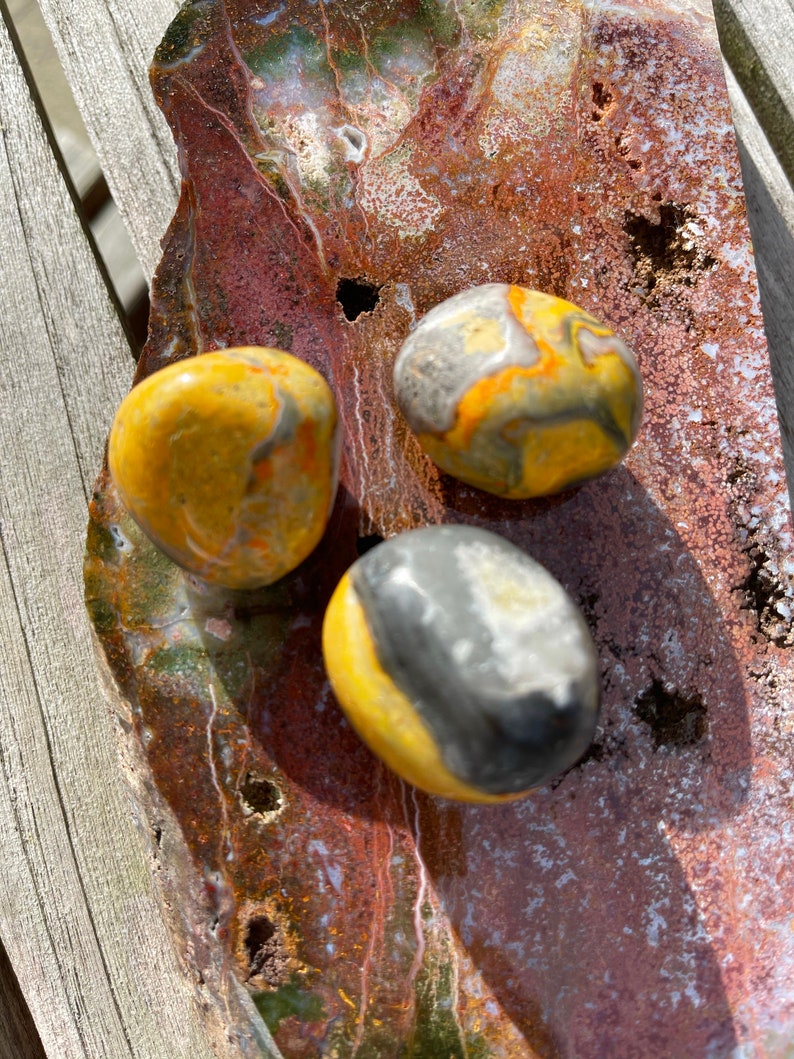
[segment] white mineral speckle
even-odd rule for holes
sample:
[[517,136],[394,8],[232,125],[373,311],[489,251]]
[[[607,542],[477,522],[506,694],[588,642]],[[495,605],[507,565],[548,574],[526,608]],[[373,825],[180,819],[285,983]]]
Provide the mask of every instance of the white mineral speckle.
[[108,527],[110,533],[117,550],[125,554],[129,554],[134,551],[134,547],[132,543],[126,536],[119,525],[110,523]]
[[420,236],[433,229],[443,210],[437,198],[424,190],[420,182],[410,169],[411,151],[410,146],[403,146],[364,167],[361,172],[357,203],[367,212],[377,214],[383,222],[397,230],[401,238]]
[[294,118],[285,119],[283,123],[283,132],[289,148],[295,156],[302,183],[313,185],[325,185],[328,181],[328,175],[332,157],[327,138],[326,130],[317,113],[313,111],[306,111]]

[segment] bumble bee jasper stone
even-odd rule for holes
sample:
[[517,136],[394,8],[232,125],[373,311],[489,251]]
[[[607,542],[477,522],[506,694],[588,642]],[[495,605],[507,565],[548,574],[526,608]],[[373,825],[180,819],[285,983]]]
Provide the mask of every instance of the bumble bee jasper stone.
[[350,722],[370,748],[403,778],[430,793],[467,801],[494,802],[518,797],[575,763],[592,740],[600,699],[596,654],[588,628],[574,603],[553,576],[518,548],[492,533],[469,526],[445,526],[419,529],[388,540],[360,558],[342,578],[327,608],[323,631],[324,658],[331,685]]
[[517,286],[490,284],[460,292],[429,311],[404,344],[395,364],[394,379],[397,402],[425,452],[446,472],[471,485],[508,498],[528,498],[555,493],[596,476],[618,464],[631,445],[638,431],[642,408],[642,382],[633,354],[612,331],[580,308],[560,298]]
[[299,565],[318,543],[324,531],[336,491],[338,456],[337,412],[333,396],[324,379],[311,366],[284,352],[270,348],[241,347],[201,355],[171,364],[137,384],[119,406],[109,440],[109,469],[124,506],[154,543],[175,562],[206,581],[235,589],[248,589],[272,583]]

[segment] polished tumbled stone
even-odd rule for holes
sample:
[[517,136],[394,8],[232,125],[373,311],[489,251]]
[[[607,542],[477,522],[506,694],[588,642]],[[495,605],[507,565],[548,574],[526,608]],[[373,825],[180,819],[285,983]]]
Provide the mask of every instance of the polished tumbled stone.
[[109,444],[109,466],[123,503],[151,540],[179,565],[209,582],[240,589],[268,585],[291,571],[311,553],[322,536],[335,495],[338,458],[337,415],[334,399],[325,381],[316,371],[284,351],[245,346],[173,363],[135,386],[117,411]]
[[509,498],[525,498],[555,493],[595,477],[619,463],[637,436],[642,410],[642,381],[634,356],[614,331],[565,299],[513,285],[488,284],[460,292],[429,311],[405,341],[394,367],[395,392],[401,409],[423,448],[443,470],[471,485]]
[[493,533],[471,527],[445,526],[416,530],[388,540],[358,560],[342,580],[328,608],[324,628],[324,652],[331,683],[352,724],[370,747],[404,778],[430,792],[469,801],[492,801],[522,794],[555,776],[580,758],[592,738],[598,712],[599,692],[595,650],[585,621],[567,593],[546,570],[518,548]]

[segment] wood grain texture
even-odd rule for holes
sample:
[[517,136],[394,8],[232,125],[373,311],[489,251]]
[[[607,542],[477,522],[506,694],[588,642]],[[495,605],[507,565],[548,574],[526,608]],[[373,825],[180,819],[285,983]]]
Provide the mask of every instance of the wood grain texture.
[[132,368],[129,347],[47,143],[5,29],[0,22],[0,243],[4,249],[4,275],[0,300],[0,447],[0,644],[0,859],[3,869],[0,933],[48,1057],[207,1057],[212,1055],[194,996],[175,957],[114,745],[111,718],[102,692],[83,601],[82,560],[87,501],[114,406],[128,386]]
[[174,211],[179,187],[178,167],[170,133],[152,97],[148,82],[148,67],[156,47],[180,5],[177,0],[149,0],[143,5],[133,0],[40,0],[40,5],[95,150],[148,282],[160,258],[160,241]]
[[794,285],[794,194],[791,183],[794,172],[794,83],[791,78],[791,48],[794,41],[794,10],[786,0],[713,0],[740,154],[751,233],[755,251],[758,280],[778,409],[782,445],[790,496],[794,499],[794,303],[790,297]]
[[790,496],[794,499],[794,303],[790,294],[794,287],[794,193],[780,162],[733,74],[728,70],[728,84],[735,120],[751,233],[755,249],[758,280],[775,390],[782,445]]
[[[791,77],[791,45],[794,40],[794,10],[788,0],[713,0],[723,54],[767,138],[781,162],[789,181],[794,177],[794,82]],[[736,119],[740,128],[744,120],[744,112],[740,107]]]

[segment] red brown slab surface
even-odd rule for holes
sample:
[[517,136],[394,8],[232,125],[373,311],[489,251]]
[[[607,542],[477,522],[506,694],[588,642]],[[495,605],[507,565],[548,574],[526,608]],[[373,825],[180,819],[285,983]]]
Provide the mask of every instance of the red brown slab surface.
[[[157,786],[180,824],[210,909],[200,951],[225,953],[253,992],[284,1056],[646,1057],[784,1056],[794,1045],[794,920],[790,860],[794,800],[792,692],[792,538],[775,412],[730,114],[709,3],[529,0],[204,2],[185,6],[157,52],[152,83],[176,137],[185,184],[153,290],[151,330],[139,375],[180,357],[234,344],[277,344],[319,367],[337,392],[345,435],[342,490],[325,542],[304,566],[279,585],[252,595],[209,593],[159,557],[121,511],[104,475],[93,507],[86,577],[89,605]],[[467,522],[501,532],[548,566],[582,605],[599,647],[604,693],[602,725],[590,754],[563,778],[519,804],[475,809],[434,800],[404,786],[372,758],[346,726],[324,679],[318,639],[324,604],[364,538],[441,520]],[[389,381],[393,358],[414,321],[445,296],[489,280],[520,283],[569,298],[615,327],[636,352],[646,384],[645,426],[625,465],[603,479],[547,502],[503,503],[444,477],[422,456],[396,410]],[[378,293],[375,307],[349,321],[353,308],[342,278]]]

